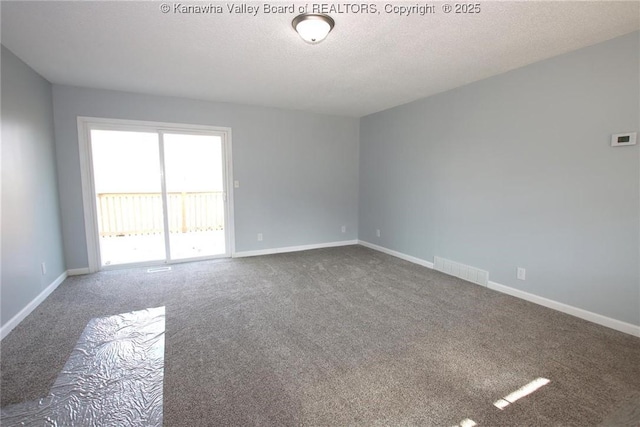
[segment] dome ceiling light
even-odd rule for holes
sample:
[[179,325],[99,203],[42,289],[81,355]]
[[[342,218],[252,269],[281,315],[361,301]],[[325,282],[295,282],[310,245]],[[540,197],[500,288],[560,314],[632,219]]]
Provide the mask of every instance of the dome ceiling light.
[[292,22],[292,26],[298,33],[302,39],[311,44],[316,44],[324,40],[335,25],[335,21],[330,16],[322,14],[301,14],[294,18]]

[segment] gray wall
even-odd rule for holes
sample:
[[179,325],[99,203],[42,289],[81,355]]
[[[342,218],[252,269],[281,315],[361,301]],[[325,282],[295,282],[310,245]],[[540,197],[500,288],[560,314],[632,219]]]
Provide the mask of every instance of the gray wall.
[[[2,187],[1,252],[1,312],[0,321],[3,325],[27,305],[45,288],[66,270],[63,255],[60,216],[56,179],[56,167],[53,122],[51,85],[2,45],[1,55]],[[41,275],[41,262],[46,262],[47,274]]]
[[[636,325],[640,324],[639,230],[639,146],[610,148],[610,134],[639,130],[640,59],[639,33],[634,33],[361,119],[359,234],[360,239],[427,260],[439,256],[488,270],[492,281]],[[516,280],[516,266],[527,268],[527,281]],[[381,238],[376,238],[375,229],[381,229]]]
[[[234,190],[236,251],[247,251],[357,239],[358,159],[359,119],[201,101],[53,85],[53,92],[60,200],[63,214],[64,245],[68,268],[83,268],[88,266],[83,215],[76,116],[87,116],[137,120],[159,121],[232,127],[232,139],[234,178],[240,181],[240,188]],[[263,233],[264,241],[257,242],[257,233]],[[347,225],[347,233],[341,233],[341,225]]]

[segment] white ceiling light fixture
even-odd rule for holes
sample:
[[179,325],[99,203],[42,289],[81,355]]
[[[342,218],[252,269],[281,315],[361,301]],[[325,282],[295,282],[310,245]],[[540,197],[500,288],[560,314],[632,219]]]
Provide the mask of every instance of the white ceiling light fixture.
[[301,14],[294,18],[292,22],[292,26],[298,33],[302,39],[311,44],[316,44],[324,40],[335,25],[335,21],[330,16],[322,14]]

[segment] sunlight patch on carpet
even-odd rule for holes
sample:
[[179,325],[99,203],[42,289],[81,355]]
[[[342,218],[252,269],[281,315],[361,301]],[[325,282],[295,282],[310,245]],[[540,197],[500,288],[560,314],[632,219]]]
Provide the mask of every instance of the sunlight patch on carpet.
[[501,399],[497,400],[494,404],[497,408],[502,410],[508,406],[521,398],[526,396],[534,392],[543,386],[549,383],[551,380],[544,378],[538,378],[506,396]]

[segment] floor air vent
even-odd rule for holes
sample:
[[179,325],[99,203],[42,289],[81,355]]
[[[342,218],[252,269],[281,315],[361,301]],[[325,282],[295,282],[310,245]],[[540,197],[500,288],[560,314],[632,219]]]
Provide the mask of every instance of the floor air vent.
[[434,269],[442,272],[485,287],[488,286],[489,271],[482,270],[456,262],[441,258],[436,256],[434,259]]
[[151,268],[147,269],[147,273],[155,273],[162,272],[171,271],[172,268],[167,266],[168,267],[161,267]]

